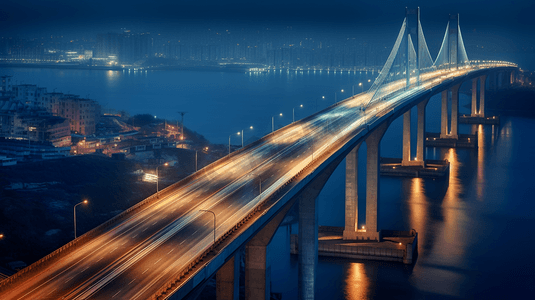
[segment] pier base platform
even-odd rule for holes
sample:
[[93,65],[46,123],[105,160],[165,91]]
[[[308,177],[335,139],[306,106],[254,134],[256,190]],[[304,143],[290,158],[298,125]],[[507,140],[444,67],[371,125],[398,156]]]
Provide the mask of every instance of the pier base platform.
[[426,139],[425,143],[426,147],[434,147],[457,148],[478,148],[478,140],[477,135],[467,134],[459,134],[458,139],[450,138],[440,138],[440,133],[432,133],[428,132],[426,135]]
[[478,116],[464,115],[459,115],[459,123],[466,124],[476,124],[495,125],[499,125],[500,123],[500,117],[498,116],[482,117]]
[[[380,242],[374,242],[362,240],[356,241],[342,239],[344,227],[319,226],[318,237],[318,255],[320,256],[370,260],[401,262],[405,264],[412,264],[414,256],[417,252],[417,239],[418,235],[415,230],[407,231],[403,231],[381,230],[382,237]],[[291,254],[298,254],[298,234],[291,234],[290,249]]]
[[425,166],[402,166],[402,158],[381,158],[381,163],[380,172],[381,176],[415,177],[425,178],[423,177],[432,178],[441,177],[449,174],[449,168],[450,164],[448,160],[425,160]]

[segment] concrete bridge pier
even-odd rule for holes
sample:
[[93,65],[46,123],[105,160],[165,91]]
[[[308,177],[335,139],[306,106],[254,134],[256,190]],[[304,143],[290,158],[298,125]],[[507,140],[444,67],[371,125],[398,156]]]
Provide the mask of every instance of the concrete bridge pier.
[[[447,90],[442,92],[442,99],[441,122],[441,128],[440,139],[458,139],[458,128],[459,118],[458,113],[459,109],[459,93],[460,83]],[[451,91],[451,113],[450,130],[448,133],[448,92]]]
[[[269,245],[277,229],[291,207],[296,202],[292,201],[284,206],[278,214],[267,224],[246,244],[245,265],[245,300],[254,300],[271,299],[270,285],[271,279],[271,270],[269,252]],[[238,280],[239,274],[233,280]],[[236,289],[234,295],[238,293]]]
[[478,89],[477,91],[479,78],[480,77],[472,79],[472,93],[471,112],[471,116],[474,117],[478,116],[479,114],[477,108],[477,99]]
[[479,77],[480,81],[480,85],[479,106],[479,116],[483,118],[485,117],[485,87],[486,83],[487,75],[483,75]]
[[417,148],[416,159],[412,160],[411,157],[411,112],[410,110],[405,113],[403,117],[403,153],[401,166],[418,166],[425,167],[424,149],[425,147],[425,111],[429,98],[417,104]]
[[240,265],[241,257],[239,249],[216,273],[216,300],[239,300],[239,287]]
[[448,98],[449,90],[443,90],[441,94],[441,127],[440,138],[448,138],[448,132],[449,134],[448,125]]
[[358,230],[358,150],[360,149],[361,143],[359,143],[346,157],[346,174],[345,205],[345,226],[343,234],[343,239],[353,239],[355,234]]
[[[472,94],[471,117],[481,117],[481,118],[485,117],[485,86],[487,75],[483,75],[479,77],[472,79]],[[479,80],[479,108],[478,110],[477,83]]]
[[348,155],[349,159],[345,163],[350,167],[346,169],[346,193],[345,228],[343,234],[343,239],[348,240],[368,240],[381,241],[381,233],[379,229],[379,187],[380,165],[380,142],[390,123],[386,122],[377,127],[366,139],[367,151],[366,204],[366,226],[362,229],[358,229],[358,217],[357,172],[357,162],[358,156],[357,154],[360,144],[355,147]]

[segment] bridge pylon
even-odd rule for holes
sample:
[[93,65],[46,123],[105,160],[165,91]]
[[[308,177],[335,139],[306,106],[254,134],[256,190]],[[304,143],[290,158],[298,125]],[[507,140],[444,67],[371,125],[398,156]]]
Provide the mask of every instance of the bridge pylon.
[[434,64],[435,67],[441,69],[457,69],[458,67],[469,63],[460,28],[459,14],[449,15],[449,20],[446,29],[442,44]]

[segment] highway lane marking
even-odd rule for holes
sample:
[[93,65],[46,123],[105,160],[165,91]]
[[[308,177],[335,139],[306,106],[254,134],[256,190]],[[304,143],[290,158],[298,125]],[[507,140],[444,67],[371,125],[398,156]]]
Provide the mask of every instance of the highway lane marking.
[[170,254],[173,250],[174,252],[174,248],[173,248],[167,253]]
[[128,285],[129,285],[135,281],[136,279],[135,277],[134,279],[130,281]]
[[81,273],[82,273],[90,267],[88,265],[85,269],[80,272]]
[[134,238],[138,236],[138,234],[137,234],[133,236],[131,237]]
[[149,270],[149,268],[148,268],[141,274],[143,274]]
[[102,261],[102,258],[105,256],[100,257],[97,261],[98,263],[101,259]]
[[154,225],[159,221],[154,221],[156,222],[152,223],[152,225]]
[[66,283],[70,281],[74,276],[72,276],[68,278],[65,282]]
[[157,260],[154,264],[159,263],[157,262],[161,261],[162,258],[161,258]]
[[56,288],[55,288],[46,295],[50,295],[52,293],[56,290],[58,289]]
[[114,252],[118,247],[115,247],[114,249],[109,252],[110,253]]
[[184,240],[178,245],[182,245],[185,241],[186,243],[186,240]]
[[117,293],[112,296],[112,298],[113,298],[119,294],[122,290],[119,290]]

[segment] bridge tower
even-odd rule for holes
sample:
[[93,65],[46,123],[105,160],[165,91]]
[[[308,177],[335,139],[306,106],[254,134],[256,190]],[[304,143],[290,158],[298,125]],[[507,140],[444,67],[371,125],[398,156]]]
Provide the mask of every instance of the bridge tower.
[[469,62],[465,48],[460,28],[459,14],[449,15],[449,20],[446,29],[442,44],[434,64],[434,67],[446,69],[456,69],[460,66]]
[[411,50],[418,49],[415,53],[415,63],[414,61],[416,67],[415,72],[417,84],[419,84],[419,60],[420,54],[419,39],[420,9],[419,7],[415,9],[406,8],[406,25],[405,29],[406,53],[406,77],[407,87],[411,86],[410,85],[411,73],[410,67],[411,63],[410,60],[410,56]]

